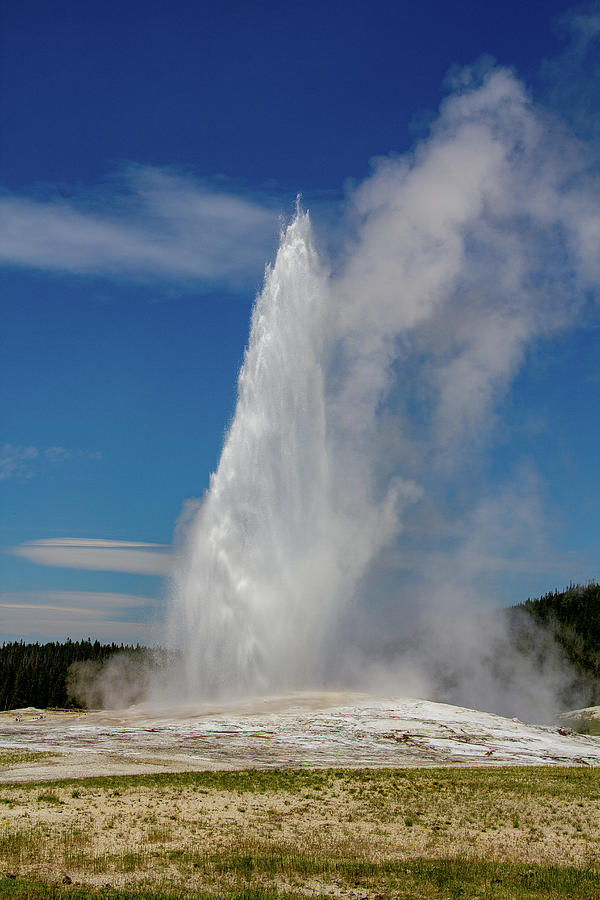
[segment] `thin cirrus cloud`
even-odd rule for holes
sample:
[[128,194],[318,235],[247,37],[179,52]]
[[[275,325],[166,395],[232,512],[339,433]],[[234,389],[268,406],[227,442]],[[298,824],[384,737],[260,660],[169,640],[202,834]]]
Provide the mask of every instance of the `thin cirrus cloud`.
[[78,639],[91,634],[102,640],[132,641],[149,643],[155,640],[155,625],[146,621],[137,621],[138,616],[143,615],[146,620],[150,612],[156,608],[156,600],[144,596],[90,591],[20,591],[0,593],[0,633],[26,635],[34,639],[40,636],[64,640],[65,636]]
[[131,278],[142,281],[165,278],[239,288],[260,276],[266,258],[274,247],[278,232],[278,212],[274,203],[267,198],[261,201],[213,187],[197,179],[154,167],[131,166],[94,198],[65,199],[61,197],[41,198],[6,193],[0,197],[0,262],[16,266],[69,273]]
[[0,608],[4,610],[9,609],[27,609],[44,610],[50,612],[70,613],[82,616],[95,616],[119,609],[126,609],[132,607],[152,607],[156,604],[153,599],[139,595],[124,594],[105,592],[58,590],[26,591],[0,592]]
[[151,543],[69,538],[50,539],[30,541],[8,548],[4,551],[38,565],[76,569],[154,575],[162,576],[170,573],[172,565],[172,556],[168,545]]
[[45,466],[63,462],[78,457],[84,457],[95,460],[101,459],[102,455],[100,451],[72,450],[59,446],[40,448],[30,445],[17,445],[6,443],[0,446],[0,481],[12,478],[23,480],[28,480],[41,472]]

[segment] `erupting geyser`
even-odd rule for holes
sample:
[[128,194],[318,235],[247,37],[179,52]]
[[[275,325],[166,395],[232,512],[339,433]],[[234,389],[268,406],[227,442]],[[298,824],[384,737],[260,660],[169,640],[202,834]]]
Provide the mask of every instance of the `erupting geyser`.
[[[265,286],[253,312],[250,341],[239,378],[237,407],[217,471],[212,477],[210,489],[189,532],[187,551],[176,577],[176,593],[183,603],[179,610],[177,644],[184,647],[188,687],[195,693],[267,688],[296,665],[310,669],[312,663],[304,654],[309,639],[318,641],[321,630],[314,627],[322,602],[320,581],[313,576],[323,541],[324,514],[328,504],[330,460],[326,440],[323,362],[325,283],[311,240],[308,215],[300,213],[285,234],[273,270],[267,273]],[[302,656],[289,658],[295,643],[302,644]]]
[[341,603],[348,597],[365,561],[357,546],[352,555],[352,522],[345,522],[343,487],[336,475],[336,447],[328,421],[325,387],[327,360],[327,277],[313,245],[308,213],[300,210],[283,235],[274,266],[267,270],[264,288],[254,307],[249,344],[239,377],[237,405],[218,468],[190,529],[173,588],[176,600],[172,641],[184,651],[186,688],[192,696],[270,691],[301,685],[322,684],[333,667],[335,644],[330,638]]
[[[442,699],[523,715],[524,683],[537,685],[528,710],[542,708],[537,686],[554,682],[529,673],[521,658],[511,659],[499,625],[470,614],[489,587],[485,561],[515,558],[540,523],[531,517],[539,498],[523,479],[520,459],[501,481],[496,468],[490,491],[483,448],[528,344],[570,325],[598,285],[596,183],[583,149],[553,125],[510,71],[492,68],[479,77],[467,70],[443,105],[429,137],[408,156],[377,161],[373,175],[352,191],[355,233],[333,276],[314,249],[308,214],[300,210],[282,236],[278,254],[254,309],[249,343],[239,378],[237,408],[211,485],[187,526],[171,591],[170,643],[183,651],[177,689],[180,699],[273,692],[335,683],[365,686],[356,673],[377,640],[387,643],[386,678],[394,671],[395,691],[434,691],[439,672],[452,689]],[[404,665],[397,662],[403,632],[420,635],[418,647],[403,648]],[[393,544],[385,573],[380,551]],[[419,674],[410,684],[399,673]]]

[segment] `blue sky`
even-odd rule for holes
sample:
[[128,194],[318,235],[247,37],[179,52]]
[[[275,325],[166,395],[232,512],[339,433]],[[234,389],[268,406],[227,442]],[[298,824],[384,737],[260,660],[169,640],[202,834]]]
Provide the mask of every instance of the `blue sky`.
[[[236,380],[248,335],[251,308],[267,260],[273,258],[282,221],[290,218],[298,191],[310,209],[319,239],[334,257],[351,227],[345,215],[348,194],[368,176],[373,158],[408,152],[424,136],[447,91],[447,73],[488,56],[513,69],[537,101],[563,118],[592,149],[598,147],[584,102],[598,74],[597,4],[574,9],[563,3],[437,3],[184,3],[14,4],[3,11],[2,82],[2,214],[1,425],[0,639],[92,638],[152,641],[151,623],[160,617],[168,550],[184,502],[205,492],[235,405]],[[600,493],[597,474],[599,321],[590,290],[590,302],[573,327],[531,342],[497,410],[498,425],[485,454],[485,483],[489,497],[513,468],[534,490],[545,532],[529,556],[503,540],[485,575],[490,595],[504,603],[599,575]],[[583,52],[577,16],[588,17],[587,43]]]

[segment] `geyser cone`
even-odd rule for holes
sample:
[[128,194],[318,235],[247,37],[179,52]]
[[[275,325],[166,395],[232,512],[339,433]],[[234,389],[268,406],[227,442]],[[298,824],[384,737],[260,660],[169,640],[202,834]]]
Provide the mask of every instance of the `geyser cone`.
[[[308,214],[300,212],[284,233],[273,269],[267,270],[264,288],[254,307],[249,344],[239,378],[237,407],[218,468],[187,536],[187,544],[174,583],[175,643],[184,648],[186,689],[195,696],[274,689],[323,674],[315,671],[337,594],[335,564],[328,557],[324,535],[330,503],[330,465],[326,434],[323,361],[324,341],[325,278],[312,243]],[[330,590],[327,604],[322,592]]]

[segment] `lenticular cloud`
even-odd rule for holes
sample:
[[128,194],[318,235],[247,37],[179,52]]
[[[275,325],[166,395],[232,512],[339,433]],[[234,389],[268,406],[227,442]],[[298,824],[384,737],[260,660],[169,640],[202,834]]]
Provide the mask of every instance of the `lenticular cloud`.
[[[501,517],[508,514],[505,502],[491,503],[476,486],[475,474],[494,431],[497,409],[531,342],[571,325],[599,284],[600,205],[585,149],[568,136],[560,123],[533,104],[522,84],[506,69],[493,69],[476,82],[468,71],[442,106],[429,138],[408,155],[377,160],[373,173],[349,197],[356,232],[331,269],[315,247],[308,214],[300,210],[282,236],[278,254],[255,305],[248,348],[239,378],[237,408],[209,489],[186,526],[171,591],[170,640],[184,650],[179,685],[189,697],[261,692],[368,679],[374,668],[367,647],[401,644],[411,628],[429,635],[442,629],[447,645],[468,656],[482,640],[481,630],[452,643],[452,627],[477,598],[479,563],[491,550],[503,554]],[[428,690],[427,654],[411,649],[408,668],[396,657],[385,662],[388,680],[398,675],[396,686]],[[533,523],[515,507],[512,538]],[[530,512],[535,507],[532,477],[518,497],[531,492]]]

